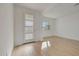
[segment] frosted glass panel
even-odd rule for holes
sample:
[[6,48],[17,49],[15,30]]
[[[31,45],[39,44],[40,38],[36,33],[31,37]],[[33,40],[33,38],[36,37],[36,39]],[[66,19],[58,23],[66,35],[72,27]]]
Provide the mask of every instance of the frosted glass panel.
[[33,21],[25,21],[25,26],[33,26]]
[[26,40],[31,39],[33,39],[33,34],[25,34],[25,38]]
[[25,18],[25,20],[33,20],[33,16],[31,15],[27,15],[26,13]]
[[33,33],[33,27],[25,27],[25,32],[23,33]]

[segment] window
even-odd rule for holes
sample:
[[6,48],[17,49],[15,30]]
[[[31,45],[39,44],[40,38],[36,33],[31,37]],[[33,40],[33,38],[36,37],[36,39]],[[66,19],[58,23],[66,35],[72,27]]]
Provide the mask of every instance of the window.
[[48,26],[48,22],[47,21],[43,21],[43,22],[42,26],[45,27],[47,27]]
[[48,20],[47,22],[46,20],[42,22],[42,29],[45,30],[49,30],[49,25]]
[[25,19],[24,23],[25,21],[24,26],[24,39],[26,40],[33,39],[33,16],[28,14],[25,15]]

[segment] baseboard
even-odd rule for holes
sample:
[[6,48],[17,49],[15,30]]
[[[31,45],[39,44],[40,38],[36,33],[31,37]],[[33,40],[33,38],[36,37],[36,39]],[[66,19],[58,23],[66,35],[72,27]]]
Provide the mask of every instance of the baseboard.
[[28,44],[33,43],[40,42],[42,41],[30,41],[32,42],[28,42],[21,44],[23,45],[24,44]]
[[65,39],[72,40],[79,41],[79,39],[76,39],[63,36],[57,35],[52,35],[54,36],[43,37],[44,39],[55,38]]
[[21,44],[14,47],[14,48],[18,47],[22,45],[34,43],[39,42],[41,42],[41,40],[35,40],[37,41],[33,41],[25,42]]
[[79,41],[79,39],[74,37],[70,37],[61,35],[56,35],[57,37],[66,38],[67,39]]
[[48,36],[42,38],[45,39],[55,37],[55,35],[51,35],[53,36]]

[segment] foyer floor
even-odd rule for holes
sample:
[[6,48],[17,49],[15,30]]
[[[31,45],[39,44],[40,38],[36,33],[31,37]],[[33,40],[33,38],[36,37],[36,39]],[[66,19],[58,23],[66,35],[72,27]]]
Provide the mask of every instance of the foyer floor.
[[14,49],[12,55],[13,56],[79,56],[79,41],[68,39],[55,36],[55,37],[44,38],[44,41],[35,42],[26,44],[24,44],[15,48]]

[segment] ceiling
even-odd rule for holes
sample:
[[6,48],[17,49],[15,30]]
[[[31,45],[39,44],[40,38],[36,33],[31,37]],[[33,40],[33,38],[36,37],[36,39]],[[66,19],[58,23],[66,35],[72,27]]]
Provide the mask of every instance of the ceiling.
[[29,8],[30,8],[34,10],[40,11],[44,16],[53,18],[57,18],[68,15],[69,14],[71,14],[75,12],[79,11],[79,5],[75,5],[75,3],[22,3],[18,4]]

